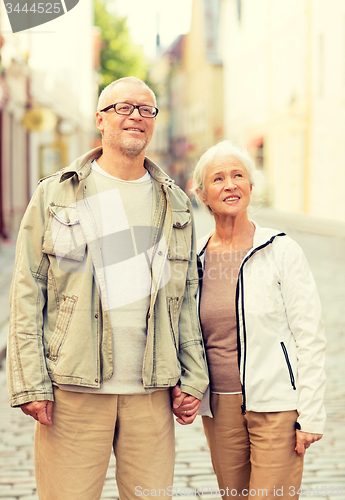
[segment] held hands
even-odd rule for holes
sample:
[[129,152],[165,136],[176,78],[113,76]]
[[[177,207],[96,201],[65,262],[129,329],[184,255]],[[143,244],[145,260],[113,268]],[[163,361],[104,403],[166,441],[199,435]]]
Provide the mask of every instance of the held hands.
[[296,445],[295,450],[299,456],[304,456],[306,449],[310,447],[311,444],[321,439],[322,438],[322,434],[309,433],[298,430],[296,430]]
[[195,420],[200,404],[200,400],[196,398],[181,391],[180,387],[177,384],[172,390],[171,395],[172,393],[173,411],[174,415],[178,417],[176,421],[182,425],[190,424]]
[[53,401],[35,401],[33,402],[27,403],[20,406],[20,407],[24,414],[28,415],[32,417],[40,423],[44,425],[53,425],[52,419]]

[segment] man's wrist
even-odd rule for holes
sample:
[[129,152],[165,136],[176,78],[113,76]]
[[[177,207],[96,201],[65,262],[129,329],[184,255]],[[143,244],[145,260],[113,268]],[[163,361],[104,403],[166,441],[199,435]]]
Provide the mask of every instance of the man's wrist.
[[196,389],[193,388],[193,387],[186,385],[185,386],[182,382],[180,385],[180,390],[188,395],[194,396],[196,398],[200,400],[202,399],[202,393]]

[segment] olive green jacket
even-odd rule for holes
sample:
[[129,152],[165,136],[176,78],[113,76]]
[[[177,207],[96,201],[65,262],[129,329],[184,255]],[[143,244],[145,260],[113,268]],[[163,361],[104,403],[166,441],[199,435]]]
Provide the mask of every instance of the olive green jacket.
[[[97,148],[78,159],[70,166],[40,182],[23,218],[18,236],[15,267],[10,296],[11,312],[7,354],[8,388],[12,407],[36,400],[54,400],[52,387],[53,383],[99,388],[103,380],[111,378],[113,370],[112,336],[109,320],[102,257],[102,240],[97,223],[97,193],[90,167],[92,161],[100,156],[102,148]],[[201,333],[196,313],[195,299],[198,283],[195,247],[195,236],[189,199],[158,166],[146,158],[145,165],[153,181],[153,207],[152,226],[156,229],[150,259],[152,282],[149,309],[147,313],[147,339],[142,370],[142,379],[145,389],[171,387],[180,382],[182,391],[201,399],[208,384],[207,371]]]

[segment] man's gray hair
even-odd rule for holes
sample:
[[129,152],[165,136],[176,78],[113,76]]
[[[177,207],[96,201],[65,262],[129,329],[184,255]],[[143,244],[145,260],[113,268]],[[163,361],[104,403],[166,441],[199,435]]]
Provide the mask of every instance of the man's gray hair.
[[254,178],[255,172],[256,170],[254,161],[250,157],[248,152],[246,149],[242,149],[236,146],[229,140],[224,140],[211,147],[202,155],[197,164],[193,173],[193,187],[190,191],[194,194],[199,205],[205,207],[204,204],[200,198],[198,193],[204,193],[204,184],[206,172],[208,168],[216,159],[223,158],[235,157],[241,162],[247,171],[251,187],[255,185]]
[[107,97],[109,93],[113,88],[115,86],[120,83],[125,82],[134,83],[139,84],[145,87],[149,90],[153,97],[155,106],[157,106],[156,96],[155,95],[151,88],[144,82],[138,78],[137,78],[133,76],[128,76],[130,77],[124,77],[114,81],[104,88],[100,94],[98,99],[97,110],[98,111],[99,111],[107,105],[106,103]]

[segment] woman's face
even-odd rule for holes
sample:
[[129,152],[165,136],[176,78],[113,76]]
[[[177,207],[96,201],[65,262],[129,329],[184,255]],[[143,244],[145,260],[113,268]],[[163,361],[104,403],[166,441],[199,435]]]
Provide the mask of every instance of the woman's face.
[[223,157],[221,158],[216,158],[207,169],[204,182],[204,192],[200,196],[203,202],[211,208],[213,213],[222,216],[237,216],[244,212],[247,208],[250,202],[250,197],[252,189],[247,171],[243,164],[236,157]]

